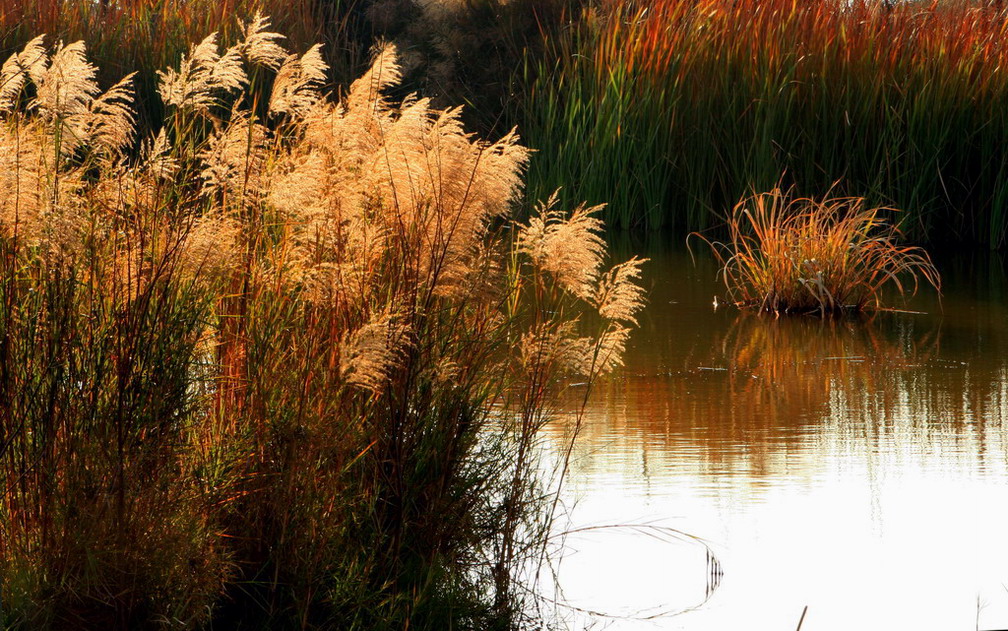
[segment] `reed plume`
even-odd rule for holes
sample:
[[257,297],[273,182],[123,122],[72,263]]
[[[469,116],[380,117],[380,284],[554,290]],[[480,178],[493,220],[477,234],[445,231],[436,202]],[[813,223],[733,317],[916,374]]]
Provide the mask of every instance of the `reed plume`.
[[288,57],[288,53],[278,42],[284,39],[284,35],[266,30],[271,26],[270,19],[258,12],[249,23],[242,25],[241,32],[243,36],[240,48],[248,63],[254,66],[262,66],[276,72]]
[[23,90],[28,80],[38,84],[48,65],[48,56],[45,51],[44,41],[45,35],[39,35],[28,42],[20,53],[15,53],[8,58],[0,69],[0,112],[10,112],[18,105]]
[[555,192],[546,203],[540,205],[519,237],[519,248],[526,254],[543,270],[555,276],[559,283],[574,295],[587,299],[593,295],[606,249],[601,234],[602,222],[595,215],[603,206],[588,207],[581,205],[567,219],[557,207],[558,197]]
[[247,82],[247,76],[243,68],[241,50],[236,47],[229,48],[222,56],[217,47],[217,33],[213,33],[205,38],[198,44],[191,47],[188,55],[183,55],[178,69],[170,68],[164,71],[158,71],[159,83],[158,91],[165,105],[205,112],[227,94],[240,90]]
[[321,99],[321,87],[326,81],[328,67],[321,56],[321,46],[316,44],[301,56],[289,55],[282,61],[275,79],[269,102],[269,113],[275,116],[286,115],[302,119],[315,103]]

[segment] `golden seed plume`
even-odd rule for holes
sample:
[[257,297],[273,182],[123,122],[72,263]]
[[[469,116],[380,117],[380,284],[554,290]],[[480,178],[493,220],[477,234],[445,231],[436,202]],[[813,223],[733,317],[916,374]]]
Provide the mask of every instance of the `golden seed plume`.
[[244,37],[240,49],[250,64],[263,66],[275,71],[279,69],[287,57],[287,52],[278,42],[286,38],[279,33],[267,31],[271,24],[270,19],[258,11],[250,22],[242,25],[241,29]]
[[222,57],[218,51],[216,32],[206,37],[198,45],[191,47],[188,55],[183,55],[178,70],[171,68],[157,73],[159,77],[159,93],[164,104],[180,108],[190,108],[197,111],[206,111],[217,102],[218,94],[239,90],[247,84],[247,76],[244,69],[240,47],[230,47]]
[[364,75],[353,82],[346,99],[346,109],[366,108],[370,107],[377,112],[385,108],[386,104],[381,94],[384,90],[401,82],[402,72],[398,60],[397,48],[392,44],[384,44],[380,48],[371,67]]
[[270,115],[277,116],[286,114],[295,118],[303,118],[321,98],[320,88],[326,82],[328,67],[321,57],[321,44],[316,44],[300,57],[291,54],[282,62],[275,79],[269,103]]
[[43,143],[44,133],[39,122],[31,121],[17,133],[6,124],[0,124],[0,230],[7,236],[18,234],[21,240],[32,244],[37,243],[41,230],[40,218],[48,198],[47,184],[52,178],[44,177],[46,170],[44,159],[48,154]]
[[28,108],[36,109],[46,121],[61,127],[60,140],[60,152],[65,154],[73,151],[88,140],[88,128],[91,118],[89,106],[100,90],[95,79],[97,69],[87,61],[84,42],[79,41],[57,48],[47,69],[43,72],[37,85],[37,95]]
[[134,97],[133,86],[135,72],[128,75],[90,103],[86,134],[89,144],[107,149],[110,153],[117,156],[132,143],[135,127],[136,112],[133,108]]
[[28,42],[20,53],[12,54],[5,62],[0,70],[0,113],[9,112],[16,108],[24,87],[29,79],[37,85],[41,81],[48,66],[49,59],[44,46],[44,35],[39,35]]
[[341,345],[340,369],[347,382],[353,385],[375,393],[381,392],[390,374],[401,362],[409,344],[410,327],[393,311],[386,310],[371,317],[368,322],[345,338]]
[[204,191],[210,193],[224,193],[227,199],[246,202],[258,198],[263,188],[263,166],[265,159],[267,132],[266,128],[250,120],[247,112],[233,111],[228,126],[212,136],[206,149],[200,152],[198,156],[204,165],[200,175],[204,182]]
[[562,322],[558,324],[541,324],[522,336],[519,347],[522,364],[527,371],[543,371],[547,373],[559,372],[581,376],[591,374],[593,350],[590,340],[577,334],[577,320]]
[[638,283],[641,276],[641,267],[646,259],[633,258],[617,265],[601,276],[592,302],[597,308],[600,315],[606,319],[638,325],[636,314],[643,308],[646,291]]
[[240,250],[238,246],[241,227],[239,223],[227,213],[214,212],[196,219],[186,233],[182,242],[179,260],[182,272],[190,277],[221,278],[237,268],[241,261]]
[[520,251],[528,255],[539,269],[554,276],[560,285],[574,295],[589,301],[593,298],[606,248],[601,236],[602,222],[594,216],[603,206],[588,207],[581,205],[568,216],[556,208],[558,194],[554,193],[546,203],[538,206],[537,211],[520,230],[518,244]]

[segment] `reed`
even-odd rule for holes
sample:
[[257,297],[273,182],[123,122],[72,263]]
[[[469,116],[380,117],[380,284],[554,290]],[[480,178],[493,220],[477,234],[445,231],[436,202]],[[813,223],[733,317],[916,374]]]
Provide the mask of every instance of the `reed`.
[[530,145],[541,151],[530,167],[530,191],[548,191],[563,181],[572,199],[610,200],[608,219],[619,225],[650,227],[666,225],[694,230],[718,224],[721,211],[743,196],[781,183],[811,197],[839,185],[839,193],[906,210],[903,227],[911,238],[982,242],[996,247],[1005,241],[1005,192],[1008,80],[1002,70],[1008,55],[1005,11],[969,2],[864,2],[765,0],[653,0],[644,2],[609,2],[589,11],[578,27],[554,35],[547,45],[551,53],[535,64],[523,114]]
[[609,268],[596,207],[563,212],[554,197],[522,224],[512,217],[529,154],[513,132],[488,143],[465,132],[458,109],[441,110],[414,96],[396,105],[388,97],[403,75],[397,50],[387,46],[338,103],[322,95],[330,74],[317,46],[292,55],[264,16],[237,26],[235,43],[222,47],[217,33],[204,38],[156,79],[164,117],[155,134],[139,133],[132,75],[103,90],[81,41],[50,49],[37,37],[7,60],[0,72],[0,514],[0,623],[9,628],[239,627],[383,629],[514,628],[528,622],[523,573],[540,555],[556,504],[542,485],[536,453],[541,429],[569,377],[589,382],[616,365],[643,301],[637,259]]
[[738,202],[728,220],[729,239],[725,242],[708,242],[722,266],[721,273],[730,297],[738,306],[777,314],[814,312],[825,315],[881,308],[885,287],[892,286],[903,296],[907,290],[916,292],[920,279],[940,290],[940,277],[923,248],[898,245],[898,229],[886,220],[882,209],[868,206],[863,198],[791,199],[779,189]]

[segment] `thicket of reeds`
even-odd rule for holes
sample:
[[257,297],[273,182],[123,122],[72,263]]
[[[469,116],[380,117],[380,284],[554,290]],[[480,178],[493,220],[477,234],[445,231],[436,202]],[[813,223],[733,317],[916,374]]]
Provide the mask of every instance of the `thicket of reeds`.
[[828,190],[905,210],[903,228],[910,238],[1003,244],[1008,232],[1008,73],[1008,15],[999,3],[990,5],[967,2],[902,2],[755,0],[644,0],[602,3],[589,11],[579,25],[553,36],[527,96],[525,115],[529,145],[540,150],[530,170],[530,191],[543,191],[563,183],[570,198],[610,201],[608,219],[623,226],[671,226],[696,230],[717,224],[738,199],[782,184],[802,195],[817,196]]
[[35,37],[2,65],[0,91],[0,622],[5,628],[210,628],[481,629],[522,627],[530,577],[521,574],[539,557],[555,504],[542,483],[536,453],[540,431],[567,377],[588,382],[616,365],[642,302],[638,259],[608,268],[595,207],[562,212],[553,198],[520,225],[511,218],[529,154],[513,133],[488,143],[464,132],[458,109],[440,110],[416,96],[394,105],[385,95],[401,79],[397,51],[387,46],[338,102],[323,95],[328,73],[318,47],[292,55],[265,19],[258,17],[238,28],[237,44],[222,49],[215,33],[192,46],[156,80],[166,117],[153,133],[136,138],[135,75],[102,86],[81,42],[62,44]]
[[157,71],[176,64],[192,42],[217,31],[221,45],[233,44],[242,38],[236,16],[250,16],[258,12],[273,16],[274,26],[286,35],[295,48],[303,50],[322,42],[324,59],[330,68],[326,82],[346,86],[368,67],[376,34],[367,11],[377,0],[135,0],[15,0],[0,4],[0,51],[5,58],[37,34],[46,33],[50,42],[87,40],[89,58],[96,65],[98,81],[107,86],[131,72],[137,72],[133,84],[139,127],[144,130],[158,129],[165,113],[158,95]]
[[286,34],[293,47],[304,50],[316,43],[323,43],[322,55],[330,67],[328,88],[344,89],[369,66],[374,41],[394,42],[399,50],[403,77],[393,91],[398,98],[414,91],[430,96],[437,107],[465,104],[464,119],[481,133],[501,135],[517,123],[515,103],[524,89],[513,82],[515,71],[527,57],[535,58],[544,53],[544,34],[558,32],[579,16],[587,0],[190,0],[183,2],[164,0],[35,0],[31,2],[19,1],[0,3],[0,55],[4,58],[37,33],[47,33],[52,41],[88,40],[89,56],[98,68],[99,80],[110,83],[134,70],[140,125],[157,127],[163,116],[154,72],[175,63],[190,43],[210,32],[219,32],[221,45],[229,45],[241,39],[234,17],[260,12],[274,16],[275,27]]
[[793,198],[778,188],[770,192],[753,196],[736,204],[728,218],[728,239],[723,242],[705,240],[722,266],[720,271],[729,297],[738,307],[775,313],[815,313],[826,315],[874,310],[882,307],[887,288],[903,294],[916,292],[921,280],[940,290],[940,276],[923,248],[899,244],[899,230],[887,218],[893,211],[870,206],[861,198]]

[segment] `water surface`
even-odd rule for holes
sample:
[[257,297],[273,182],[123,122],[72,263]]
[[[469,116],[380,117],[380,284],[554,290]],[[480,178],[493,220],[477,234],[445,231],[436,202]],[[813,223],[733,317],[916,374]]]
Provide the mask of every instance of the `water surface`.
[[[598,385],[586,410],[563,495],[568,518],[558,530],[572,530],[557,572],[564,602],[611,617],[569,611],[571,626],[619,629],[795,629],[805,606],[809,607],[801,629],[1008,629],[1008,294],[1003,263],[983,257],[938,259],[945,285],[941,302],[930,288],[902,307],[910,312],[882,313],[871,319],[839,321],[750,315],[728,307],[711,259],[698,255],[695,266],[687,252],[651,247],[645,282],[651,287],[650,302],[630,346],[625,369]],[[561,450],[572,430],[570,417],[551,426],[549,440]],[[704,541],[720,561],[723,577],[714,579],[704,545],[675,533],[687,533]],[[583,528],[622,524],[616,529]]]

